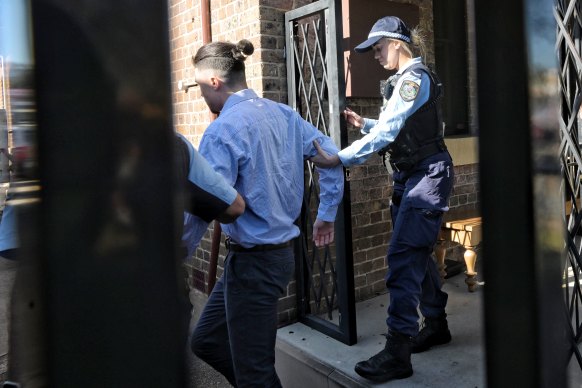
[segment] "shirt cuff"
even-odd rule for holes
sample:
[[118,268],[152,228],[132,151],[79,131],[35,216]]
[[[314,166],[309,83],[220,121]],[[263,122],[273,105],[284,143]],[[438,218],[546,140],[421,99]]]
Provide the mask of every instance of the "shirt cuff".
[[337,154],[343,166],[348,167],[352,165],[353,163],[351,159],[351,154],[348,152],[346,151],[350,148],[346,148],[344,149],[339,151],[338,154]]
[[225,192],[225,197],[226,201],[229,205],[229,206],[233,204],[235,201],[237,197],[238,193],[234,188],[229,186],[230,188],[231,189]]
[[367,134],[369,133],[371,128],[375,126],[377,124],[377,120],[366,118],[364,118],[364,125],[361,129],[360,132],[363,134]]
[[318,209],[317,218],[323,221],[328,222],[335,222],[336,217],[337,213],[337,206],[327,206],[320,203],[320,205]]

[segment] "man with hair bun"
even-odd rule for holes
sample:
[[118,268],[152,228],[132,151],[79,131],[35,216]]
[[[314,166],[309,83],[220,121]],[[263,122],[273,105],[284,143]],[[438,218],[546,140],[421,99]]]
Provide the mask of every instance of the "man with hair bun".
[[[194,56],[195,80],[209,109],[220,116],[207,127],[201,141],[199,151],[217,172],[240,193],[246,204],[246,212],[231,224],[221,226],[226,236],[228,253],[225,259],[223,274],[216,284],[201,315],[191,339],[191,346],[194,353],[226,377],[231,384],[238,387],[282,387],[275,369],[275,344],[278,321],[277,313],[278,301],[283,294],[294,272],[295,262],[291,241],[300,235],[300,230],[294,223],[301,213],[304,187],[304,161],[317,154],[316,144],[330,154],[336,154],[338,150],[330,138],[324,135],[289,107],[260,97],[247,86],[244,61],[255,49],[249,40],[242,40],[236,44],[224,42],[213,42],[201,47]],[[313,239],[318,247],[333,243],[336,212],[343,194],[343,169],[339,166],[318,168],[320,189],[320,202],[313,228]]]
[[[363,137],[335,155],[329,155],[323,150],[312,160],[319,166],[349,166],[363,163],[373,154],[380,153],[386,166],[393,177],[394,186],[390,207],[393,231],[387,254],[388,271],[385,279],[390,299],[388,311],[386,342],[384,349],[369,359],[356,364],[355,371],[363,377],[378,382],[412,376],[411,354],[425,351],[433,346],[445,344],[451,341],[445,310],[448,297],[441,289],[441,280],[432,253],[441,225],[443,212],[447,211],[454,178],[453,164],[444,142],[439,105],[443,90],[437,76],[421,62],[424,49],[422,38],[417,30],[410,31],[402,20],[394,16],[387,16],[378,20],[373,26],[366,40],[355,48],[356,53],[373,50],[375,59],[387,70],[396,70],[396,74],[389,78],[382,90],[385,101],[378,120],[364,118],[348,108],[344,112],[347,121],[362,131]],[[417,308],[424,317],[423,329],[419,332]]]

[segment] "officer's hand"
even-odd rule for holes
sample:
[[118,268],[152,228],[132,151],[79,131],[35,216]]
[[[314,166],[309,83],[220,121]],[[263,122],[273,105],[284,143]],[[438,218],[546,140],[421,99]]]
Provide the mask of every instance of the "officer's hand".
[[314,140],[313,143],[314,146],[317,150],[318,154],[308,159],[314,163],[317,167],[328,168],[334,167],[340,164],[341,162],[337,154],[335,155],[330,155],[322,149],[317,140]]
[[313,240],[317,247],[322,247],[329,244],[333,243],[334,239],[334,222],[328,222],[317,219],[313,226]]
[[359,129],[363,128],[365,123],[363,118],[357,114],[349,108],[346,107],[346,108],[343,113],[345,118],[347,122]]

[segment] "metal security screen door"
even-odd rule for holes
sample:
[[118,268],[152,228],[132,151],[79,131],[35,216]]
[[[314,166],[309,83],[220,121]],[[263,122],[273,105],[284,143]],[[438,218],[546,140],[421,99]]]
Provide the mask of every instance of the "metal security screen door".
[[560,131],[561,140],[560,149],[563,178],[564,212],[567,230],[566,239],[566,260],[563,273],[565,295],[571,328],[570,334],[572,363],[577,363],[579,368],[582,368],[582,355],[580,349],[582,338],[582,213],[581,205],[582,191],[582,116],[581,112],[582,98],[582,61],[581,57],[582,47],[582,39],[581,2],[573,0],[556,0],[555,16],[558,26],[556,46],[558,50],[560,70],[561,104]]
[[[319,191],[315,168],[310,162],[306,162],[304,203],[300,223],[302,234],[296,247],[297,266],[296,277],[299,321],[349,345],[356,343],[356,330],[352,246],[351,239],[351,217],[349,191],[349,182],[346,181],[343,200],[338,211],[335,230],[335,245],[324,249],[317,249],[311,240],[312,232],[311,228],[316,215]],[[333,139],[338,147],[345,147],[347,142],[345,123],[340,118],[340,109],[345,91],[343,76],[342,61],[338,59],[341,29],[341,3],[339,7],[334,0],[322,0],[286,13],[286,48],[289,104],[304,118]]]

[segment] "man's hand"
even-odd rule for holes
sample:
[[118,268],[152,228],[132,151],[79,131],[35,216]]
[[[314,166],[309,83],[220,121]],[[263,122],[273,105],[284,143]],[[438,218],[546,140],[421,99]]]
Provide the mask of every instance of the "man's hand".
[[340,164],[341,162],[338,155],[330,155],[325,151],[321,147],[317,140],[314,140],[313,143],[314,146],[317,150],[318,154],[308,159],[314,163],[317,167],[328,168],[334,167]]
[[333,243],[334,239],[334,222],[328,222],[317,219],[313,226],[313,240],[317,247],[322,247],[329,244]]
[[244,200],[238,192],[235,200],[227,209],[216,218],[220,223],[227,224],[234,222],[237,218],[243,214],[245,210],[246,204]]

